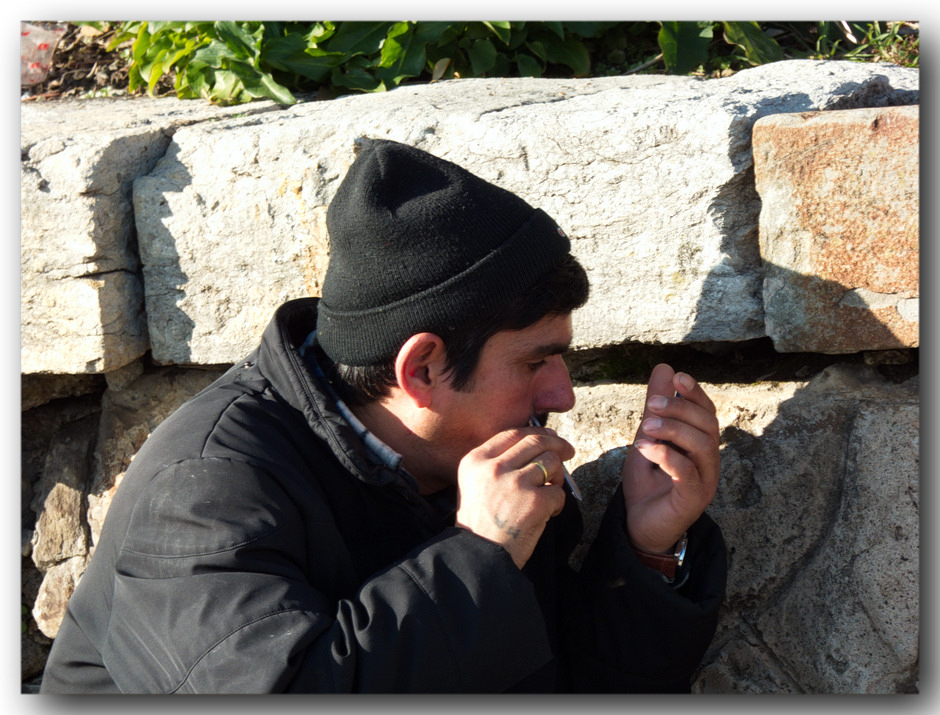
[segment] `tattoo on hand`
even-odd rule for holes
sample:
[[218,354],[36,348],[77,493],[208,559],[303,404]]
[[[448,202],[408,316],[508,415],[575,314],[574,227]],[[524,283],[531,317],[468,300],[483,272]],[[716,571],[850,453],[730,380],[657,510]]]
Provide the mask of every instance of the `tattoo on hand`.
[[493,516],[493,520],[496,525],[514,539],[518,537],[521,533],[521,529],[510,524],[505,520],[494,514]]

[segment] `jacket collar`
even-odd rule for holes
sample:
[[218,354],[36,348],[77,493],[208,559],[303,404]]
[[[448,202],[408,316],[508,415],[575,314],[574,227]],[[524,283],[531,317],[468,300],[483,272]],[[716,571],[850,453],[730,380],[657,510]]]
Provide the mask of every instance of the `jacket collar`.
[[417,486],[412,478],[401,470],[392,468],[396,465],[375,459],[352,424],[347,420],[324,384],[320,381],[302,356],[299,349],[316,325],[318,298],[301,298],[287,302],[278,308],[271,322],[264,331],[258,353],[258,367],[277,393],[293,407],[301,412],[315,435],[326,443],[345,469],[361,480],[375,485],[398,484],[417,494]]

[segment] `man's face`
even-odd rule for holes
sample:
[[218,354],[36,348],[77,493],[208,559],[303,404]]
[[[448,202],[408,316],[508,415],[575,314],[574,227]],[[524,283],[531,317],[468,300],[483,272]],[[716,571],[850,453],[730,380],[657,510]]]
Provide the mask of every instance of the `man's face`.
[[570,410],[574,404],[574,394],[568,370],[562,358],[571,341],[571,317],[567,316],[548,316],[524,330],[498,332],[485,343],[470,384],[459,392],[447,385],[436,398],[435,409],[438,418],[432,438],[443,461],[456,479],[456,466],[465,454],[503,430],[527,425],[531,416]]

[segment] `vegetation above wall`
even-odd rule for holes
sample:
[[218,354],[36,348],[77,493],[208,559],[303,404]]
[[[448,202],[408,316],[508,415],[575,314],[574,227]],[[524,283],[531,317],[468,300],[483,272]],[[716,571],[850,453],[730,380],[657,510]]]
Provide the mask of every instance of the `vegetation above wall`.
[[637,22],[372,22],[358,21],[336,22],[137,22],[69,23],[49,77],[31,89],[27,98],[56,98],[66,93],[112,96],[120,93],[201,97],[220,104],[237,104],[264,97],[286,105],[308,98],[331,98],[345,93],[384,91],[408,82],[430,82],[462,77],[575,77],[654,73],[722,77],[741,69],[783,59],[802,58],[890,62],[909,67],[919,66],[919,29],[916,22],[740,22],[699,21]]

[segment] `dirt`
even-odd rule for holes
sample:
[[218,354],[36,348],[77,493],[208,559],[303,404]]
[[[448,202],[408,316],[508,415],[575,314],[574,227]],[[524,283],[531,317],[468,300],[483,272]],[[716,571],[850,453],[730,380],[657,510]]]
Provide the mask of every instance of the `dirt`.
[[[129,48],[130,42],[110,50],[108,46],[115,34],[114,30],[101,32],[89,26],[81,27],[67,23],[65,33],[59,41],[53,54],[51,68],[44,80],[35,85],[21,87],[21,101],[42,101],[91,96],[128,96],[128,60],[124,57]],[[64,23],[44,22],[32,22],[32,24],[49,28]],[[155,94],[167,91],[169,87],[158,87]]]

